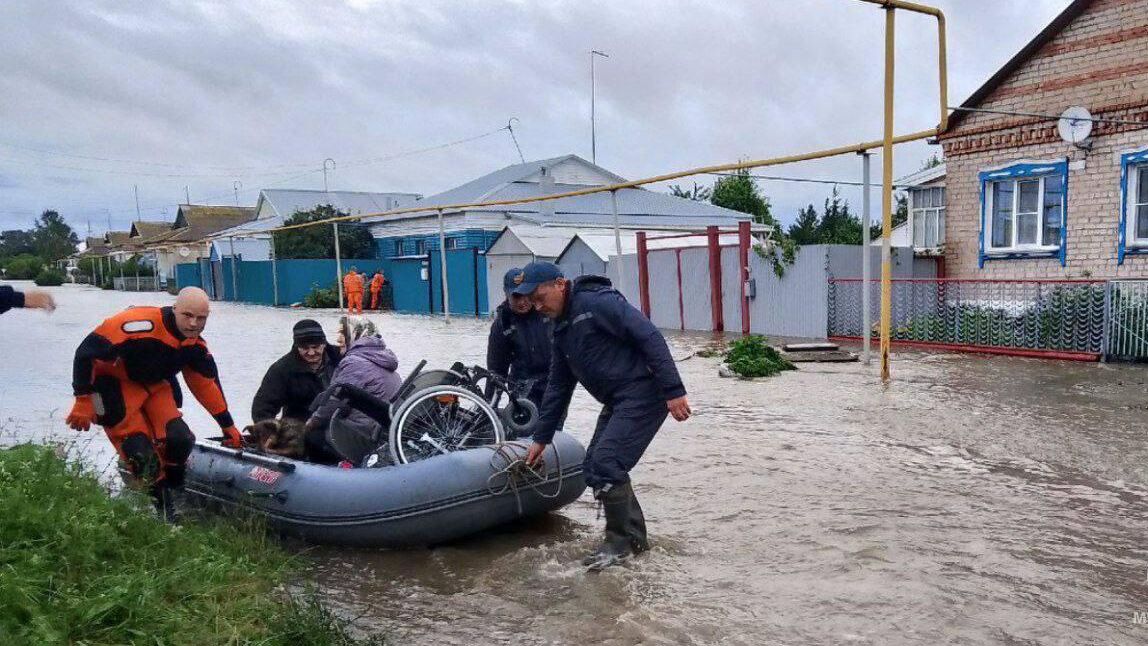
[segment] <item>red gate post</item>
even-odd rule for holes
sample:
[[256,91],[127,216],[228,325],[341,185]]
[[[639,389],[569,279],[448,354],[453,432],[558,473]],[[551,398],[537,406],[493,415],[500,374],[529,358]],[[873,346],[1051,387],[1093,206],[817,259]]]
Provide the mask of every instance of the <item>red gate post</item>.
[[[648,255],[647,240],[645,231],[638,231],[636,234],[636,239],[638,262],[638,271],[639,289],[641,310],[648,319],[651,314],[649,288]],[[621,257],[619,257],[619,263],[621,263]]]
[[717,226],[707,226],[706,230],[709,259],[710,286],[711,298],[711,317],[713,332],[719,332],[724,331],[722,295],[722,278],[721,251]]
[[740,272],[740,298],[741,312],[742,334],[747,336],[750,332],[749,298],[747,291],[749,276],[748,256],[750,244],[750,221],[742,221],[738,223],[739,258]]

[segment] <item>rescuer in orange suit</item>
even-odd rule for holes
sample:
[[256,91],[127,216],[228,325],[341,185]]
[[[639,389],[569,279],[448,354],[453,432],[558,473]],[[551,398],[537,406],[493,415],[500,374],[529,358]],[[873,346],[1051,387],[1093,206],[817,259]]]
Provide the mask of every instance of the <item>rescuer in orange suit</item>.
[[377,270],[372,279],[369,286],[371,295],[370,309],[375,310],[379,309],[381,291],[385,282],[385,278],[381,270]]
[[364,283],[363,277],[357,271],[353,266],[350,271],[343,277],[343,287],[347,302],[347,312],[350,314],[360,314],[363,312],[362,303],[363,299]]
[[75,402],[66,422],[72,429],[87,431],[93,422],[100,424],[132,474],[148,485],[158,510],[166,520],[173,520],[176,512],[174,498],[182,489],[188,459],[196,438],[181,416],[182,394],[175,376],[181,372],[191,392],[223,429],[225,447],[240,448],[243,440],[232,419],[219,381],[217,367],[201,335],[209,314],[208,294],[196,287],[183,288],[172,307],[132,307],[104,321],[82,341],[75,354],[73,380]]

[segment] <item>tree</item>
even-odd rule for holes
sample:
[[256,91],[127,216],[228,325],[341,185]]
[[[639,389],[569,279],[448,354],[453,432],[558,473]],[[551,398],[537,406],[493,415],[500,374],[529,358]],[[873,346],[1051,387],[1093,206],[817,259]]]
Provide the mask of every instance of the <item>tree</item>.
[[22,255],[33,254],[35,251],[34,241],[31,232],[20,230],[9,230],[0,234],[0,257],[12,257]]
[[848,202],[840,197],[839,191],[835,185],[830,197],[826,198],[821,220],[818,226],[818,242],[824,244],[841,244],[860,245],[862,240],[861,220],[850,212]]
[[[274,234],[276,256],[282,259],[327,259],[335,257],[333,225],[327,224],[276,232]],[[374,240],[365,226],[341,221],[339,229],[340,252],[343,258],[355,258],[362,259],[373,258],[377,255]],[[349,215],[338,211],[332,205],[321,205],[309,211],[297,212],[286,220],[284,224],[289,225],[325,220]]]
[[[896,204],[895,210],[892,217],[892,223],[894,228],[908,220],[908,195],[904,192],[898,192],[894,197]],[[882,223],[879,221],[871,226],[871,238],[874,239],[880,238],[882,234]]]
[[800,245],[815,244],[819,242],[818,237],[818,227],[820,218],[815,208],[811,204],[804,208],[799,210],[797,221],[788,228],[788,237],[792,239],[795,243]]
[[670,192],[673,196],[697,201],[707,202],[711,200],[712,192],[712,188],[700,186],[695,181],[691,190],[682,189],[679,185],[671,185]]
[[771,214],[768,198],[759,194],[755,183],[746,169],[740,169],[736,173],[721,177],[715,182],[710,200],[712,204],[753,215],[753,223],[769,225],[777,229],[777,223]]
[[50,264],[75,252],[80,241],[75,233],[58,212],[51,210],[45,210],[37,220],[31,235],[37,255]]
[[923,162],[920,170],[924,170],[940,166],[943,162],[939,155],[937,153],[933,153],[930,157]]

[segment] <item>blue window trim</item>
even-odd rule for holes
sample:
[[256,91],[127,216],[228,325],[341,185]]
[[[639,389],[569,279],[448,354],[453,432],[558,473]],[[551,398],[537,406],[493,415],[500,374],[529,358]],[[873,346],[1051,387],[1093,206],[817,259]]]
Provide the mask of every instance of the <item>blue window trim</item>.
[[[983,268],[986,261],[999,260],[1041,258],[1057,258],[1062,267],[1066,266],[1068,195],[1068,160],[1044,163],[1021,162],[1006,167],[979,172],[981,216],[980,241],[978,267]],[[986,199],[987,184],[993,181],[1026,177],[1049,176],[1059,174],[1062,179],[1062,211],[1061,232],[1059,248],[1055,250],[1004,252],[990,253],[986,251],[987,204]]]
[[1131,169],[1141,165],[1148,164],[1148,147],[1137,151],[1122,154],[1120,158],[1120,211],[1118,235],[1118,265],[1122,265],[1126,255],[1148,254],[1148,247],[1135,246],[1131,247],[1126,247],[1127,233],[1127,199],[1128,177]]

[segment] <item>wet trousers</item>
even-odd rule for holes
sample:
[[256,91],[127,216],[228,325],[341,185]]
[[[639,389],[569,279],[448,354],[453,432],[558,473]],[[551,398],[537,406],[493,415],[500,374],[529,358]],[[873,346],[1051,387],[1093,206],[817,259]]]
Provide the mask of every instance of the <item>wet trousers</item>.
[[594,434],[587,447],[583,468],[586,485],[597,491],[608,484],[620,485],[630,481],[629,472],[638,462],[668,415],[666,403],[659,395],[635,398],[619,397],[610,406],[604,407],[599,416]]
[[194,446],[195,436],[182,418],[179,408],[179,393],[169,381],[146,385],[130,381],[116,365],[104,370],[98,370],[93,382],[96,418],[130,472],[153,490],[162,482],[171,487],[183,486],[187,460]]
[[370,305],[369,309],[373,310],[377,310],[379,307],[381,294],[381,290],[371,290],[371,294]]
[[363,310],[363,293],[361,292],[349,292],[346,294],[347,304],[347,310],[349,314],[362,314]]

